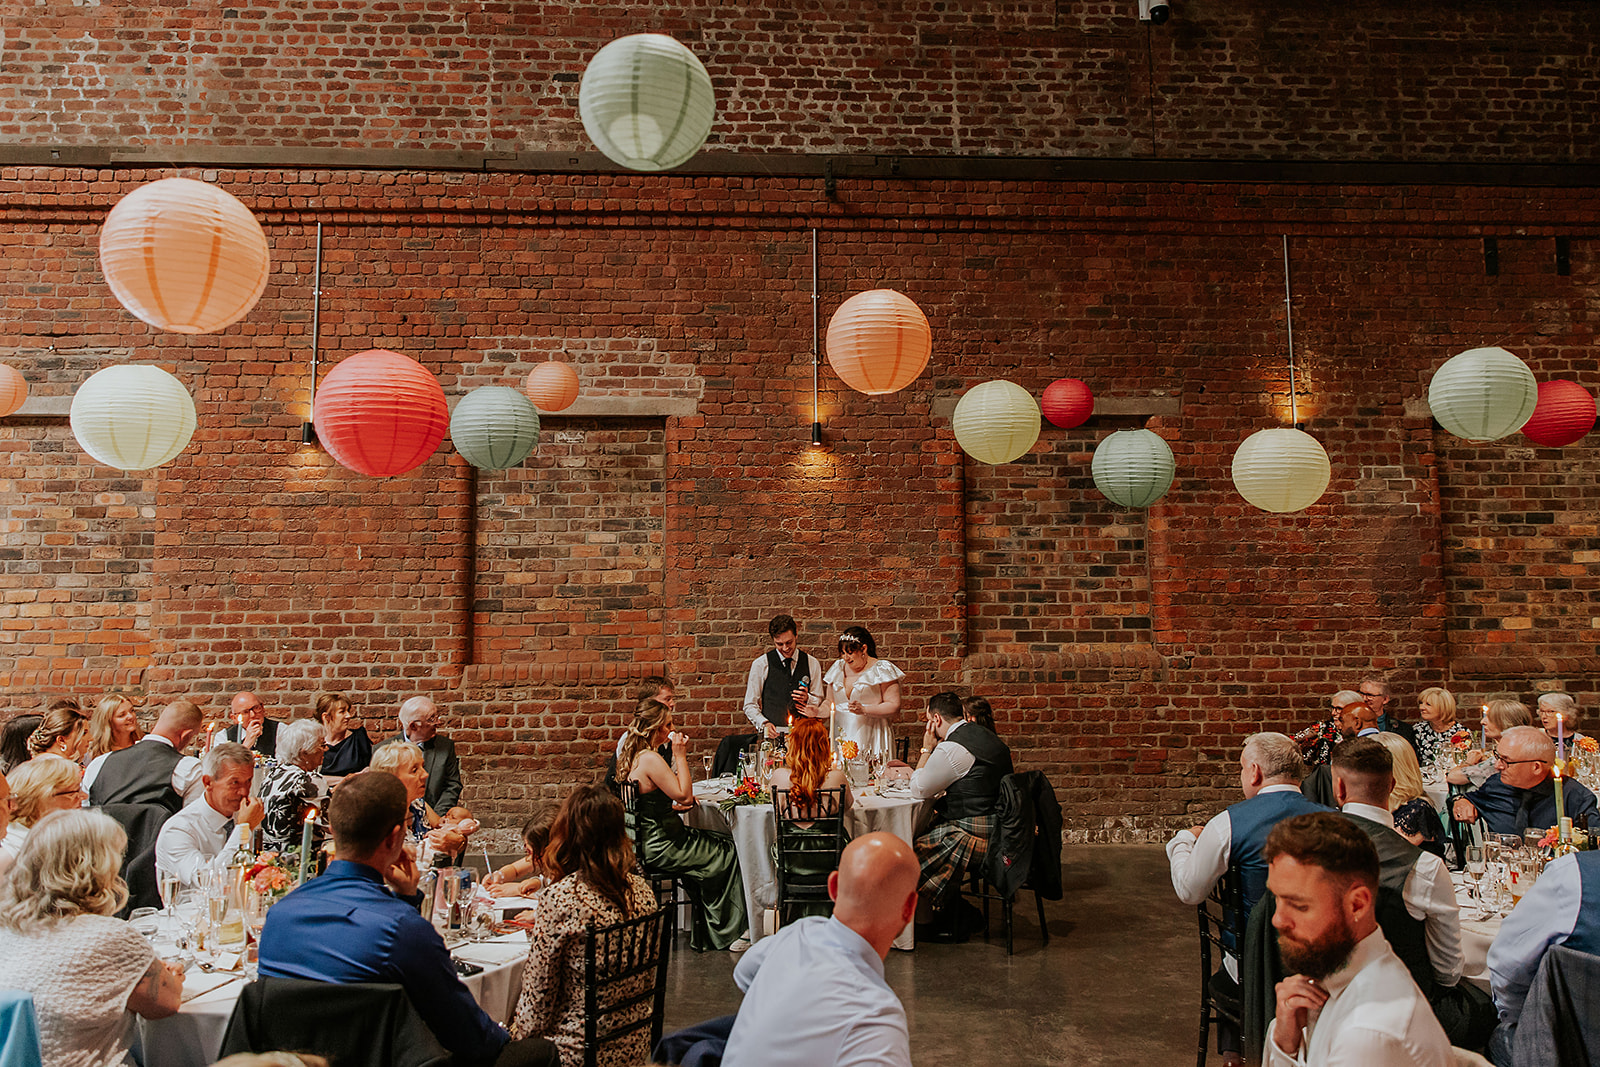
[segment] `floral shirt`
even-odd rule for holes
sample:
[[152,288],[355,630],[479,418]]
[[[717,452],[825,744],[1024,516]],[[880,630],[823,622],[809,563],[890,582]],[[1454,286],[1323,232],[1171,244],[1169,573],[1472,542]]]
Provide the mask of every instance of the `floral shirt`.
[[1328,762],[1331,758],[1331,749],[1342,739],[1337,714],[1316,725],[1301,731],[1295,735],[1294,740],[1300,746],[1302,757],[1308,768],[1315,767]]
[[[263,828],[263,848],[271,850],[285,851],[299,848],[302,824],[309,807],[321,807],[323,781],[319,775],[289,764],[274,764],[268,770],[262,785],[261,796],[264,808]],[[313,847],[320,847],[323,835],[320,822],[314,830]]]

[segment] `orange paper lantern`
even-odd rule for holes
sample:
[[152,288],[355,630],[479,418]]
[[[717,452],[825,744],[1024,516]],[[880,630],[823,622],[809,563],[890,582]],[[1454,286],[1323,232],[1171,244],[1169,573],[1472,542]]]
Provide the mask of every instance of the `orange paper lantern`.
[[1044,416],[1054,425],[1061,428],[1071,428],[1084,424],[1093,413],[1094,399],[1091,390],[1083,381],[1075,378],[1064,378],[1052,382],[1044,392],[1041,405]]
[[579,379],[575,370],[566,362],[551,360],[536,367],[528,374],[524,391],[529,400],[542,412],[558,412],[570,406],[579,395]]
[[410,471],[427,460],[439,447],[449,423],[449,413],[443,389],[435,376],[411,358],[393,351],[376,349],[349,356],[328,373],[314,397],[314,422],[319,442],[337,462],[350,469],[375,477],[389,477]]
[[1537,444],[1549,447],[1562,447],[1575,443],[1589,433],[1596,423],[1597,409],[1595,398],[1582,386],[1570,380],[1559,379],[1540,383],[1534,412],[1522,429],[1522,434]]
[[186,334],[209,333],[224,328],[246,315],[261,297],[271,269],[265,234],[249,210],[234,196],[215,186],[191,179],[173,178],[150,183],[125,196],[109,213],[102,228],[99,252],[102,271],[116,299],[135,316],[160,329]]
[[18,410],[26,400],[28,395],[28,386],[25,377],[17,370],[9,365],[0,365],[0,417],[9,416]]
[[830,319],[826,336],[827,360],[835,372],[849,386],[870,396],[896,392],[914,380],[926,366],[931,353],[931,332],[925,315],[913,301],[895,290],[881,289],[860,293],[845,300]]

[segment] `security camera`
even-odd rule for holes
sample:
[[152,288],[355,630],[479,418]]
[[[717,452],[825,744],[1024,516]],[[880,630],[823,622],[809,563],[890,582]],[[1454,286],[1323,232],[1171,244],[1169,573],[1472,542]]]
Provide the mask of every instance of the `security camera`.
[[1153,25],[1161,25],[1167,22],[1171,13],[1170,5],[1159,0],[1139,0],[1140,21],[1150,21]]

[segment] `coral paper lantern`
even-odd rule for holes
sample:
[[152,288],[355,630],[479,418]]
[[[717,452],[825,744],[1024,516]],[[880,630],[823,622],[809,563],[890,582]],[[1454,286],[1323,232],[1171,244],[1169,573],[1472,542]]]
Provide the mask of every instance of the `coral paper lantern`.
[[1038,438],[1040,430],[1040,411],[1031,394],[1020,386],[1005,380],[993,380],[974,387],[961,397],[952,416],[952,429],[959,444],[967,454],[984,463],[997,464],[1009,462],[1028,452]]
[[473,390],[460,400],[451,415],[450,434],[456,450],[473,465],[482,469],[499,470],[519,465],[537,444],[540,427],[539,416],[533,404],[518,390],[507,387],[486,387]]
[[526,395],[536,408],[545,413],[558,412],[568,407],[576,400],[580,390],[579,378],[575,370],[567,363],[551,360],[537,366],[527,376],[524,389]]
[[102,228],[99,250],[101,267],[110,288],[122,306],[142,320],[160,329],[186,334],[218,331],[246,315],[261,297],[271,269],[265,234],[249,210],[234,196],[215,186],[191,179],[173,178],[149,183],[128,194],[111,209]]
[[196,410],[189,392],[176,377],[157,367],[145,365],[121,365],[104,368],[88,378],[73,395],[69,416],[70,426],[81,447],[96,461],[122,471],[146,470],[163,465],[180,453],[188,444],[197,425]]
[[1073,378],[1064,378],[1052,382],[1044,392],[1041,405],[1045,417],[1054,425],[1061,428],[1074,428],[1086,422],[1093,415],[1094,401],[1092,392],[1083,381]]
[[0,417],[8,416],[16,412],[26,400],[28,395],[28,384],[22,373],[9,365],[0,365]]
[[1547,447],[1562,447],[1574,443],[1588,434],[1595,424],[1597,416],[1596,400],[1583,386],[1570,380],[1558,379],[1539,384],[1535,411],[1520,431],[1531,441]]
[[1149,429],[1116,431],[1100,442],[1093,455],[1091,469],[1096,486],[1107,499],[1125,507],[1148,507],[1166,494],[1175,476],[1175,459],[1170,447],[1164,439]]
[[585,130],[602,153],[615,162],[637,171],[657,171],[676,167],[691,158],[706,141],[715,118],[715,99],[711,79],[702,63],[683,45],[670,36],[646,33],[619,38],[604,46],[590,61],[580,82],[578,108]]
[[843,302],[830,319],[826,335],[827,360],[844,383],[868,396],[892,393],[910,384],[926,367],[931,351],[931,332],[925,315],[911,299],[893,290],[881,289],[856,294]]
[[1538,385],[1531,371],[1521,359],[1503,348],[1489,347],[1465,351],[1448,360],[1435,372],[1429,386],[1428,401],[1434,417],[1447,431],[1466,440],[1478,442],[1494,440],[1519,430],[1533,413],[1538,399]]
[[314,397],[314,422],[319,442],[338,463],[354,471],[376,477],[390,477],[410,471],[427,460],[439,448],[450,419],[444,392],[435,376],[410,357],[388,350],[374,349],[345,358],[327,374]]
[[1255,432],[1240,445],[1233,458],[1232,477],[1236,488],[1247,501],[1263,511],[1281,513],[1300,511],[1316,502],[1325,491],[1331,476],[1331,466],[1326,452],[1314,437],[1298,429],[1272,428]]

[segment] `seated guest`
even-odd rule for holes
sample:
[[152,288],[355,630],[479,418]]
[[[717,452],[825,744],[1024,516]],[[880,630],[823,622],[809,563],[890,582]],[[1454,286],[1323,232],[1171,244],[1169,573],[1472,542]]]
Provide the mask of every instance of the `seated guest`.
[[448,819],[439,815],[425,799],[428,779],[421,750],[414,744],[405,740],[395,739],[380,745],[374,754],[369,769],[384,771],[397,777],[406,788],[408,800],[408,833],[434,850],[455,856],[464,850],[467,837],[478,829],[477,821],[469,819]]
[[984,863],[1002,778],[1014,772],[1011,755],[1003,740],[981,726],[966,721],[959,696],[944,691],[931,698],[918,762],[910,780],[910,794],[918,800],[940,797],[934,807],[940,821],[916,839],[915,848],[923,871],[918,921],[931,920],[933,912],[942,909],[959,886],[961,873]]
[[133,701],[120,691],[103,695],[97,702],[89,721],[89,744],[87,755],[91,760],[131,746],[143,737]]
[[1379,893],[1375,907],[1377,919],[1393,951],[1404,963],[1453,1044],[1476,1049],[1486,1042],[1494,1026],[1493,1008],[1478,988],[1459,982],[1463,967],[1459,913],[1449,872],[1441,858],[1406,842],[1395,830],[1387,802],[1394,785],[1393,762],[1388,749],[1375,738],[1355,738],[1336,746],[1332,759],[1335,793],[1343,813],[1370,837],[1380,859]]
[[[609,926],[656,911],[657,903],[651,885],[635,874],[633,848],[628,839],[621,802],[601,785],[577,786],[563,802],[551,830],[545,860],[555,881],[541,894],[530,934],[530,949],[511,1033],[514,1037],[547,1036],[559,1050],[562,1067],[580,1067],[584,1060],[584,947],[587,929]],[[649,1052],[649,1032],[637,1030],[629,1040],[605,1048],[601,1058],[606,1064],[631,1065],[641,1062]],[[639,975],[631,988],[612,990],[615,997],[633,996],[649,990],[653,975]]]
[[230,724],[222,731],[221,740],[240,744],[264,757],[274,757],[276,749],[276,732],[281,723],[267,717],[265,704],[254,692],[242,691],[235,694],[230,701]]
[[1434,687],[1423,690],[1418,699],[1418,709],[1421,722],[1414,725],[1415,755],[1420,767],[1448,766],[1452,748],[1452,739],[1460,727],[1457,722],[1457,703],[1453,694],[1442,688]]
[[7,776],[12,807],[8,832],[1,847],[15,863],[32,827],[46,815],[59,810],[69,810],[80,807],[84,798],[80,783],[81,772],[77,764],[58,756],[48,755],[36,757],[20,765]]
[[1575,701],[1569,694],[1562,692],[1550,692],[1539,695],[1537,702],[1538,724],[1552,740],[1558,738],[1558,725],[1562,743],[1566,746],[1567,757],[1571,757],[1574,743],[1584,736],[1576,729],[1579,718],[1579,710]]
[[1369,837],[1351,821],[1329,812],[1292,817],[1277,824],[1267,838],[1268,886],[1277,900],[1273,921],[1287,978],[1276,986],[1276,1016],[1268,1032],[1267,1067],[1331,1067],[1336,1064],[1369,1067],[1453,1067],[1450,1042],[1413,980],[1380,931],[1374,910],[1379,886],[1379,857]]
[[88,721],[74,698],[62,698],[51,703],[38,727],[28,739],[27,744],[30,757],[53,754],[77,763],[89,746]]
[[540,804],[521,829],[524,843],[524,858],[487,873],[483,883],[497,897],[530,896],[542,890],[550,879],[544,859],[557,809],[553,804]]
[[[1532,725],[1534,721],[1529,709],[1517,699],[1497,698],[1491,700],[1485,705],[1481,720],[1484,748],[1469,750],[1464,756],[1462,764],[1450,770],[1446,781],[1452,785],[1468,785],[1481,790],[1496,774],[1494,756],[1500,739],[1505,731],[1515,727]],[[1511,791],[1507,787],[1500,790],[1505,805],[1510,805]]]
[[964,716],[968,721],[973,722],[992,732],[996,732],[995,718],[990,703],[986,698],[979,696],[969,696],[962,699]]
[[427,777],[425,799],[434,810],[449,815],[451,809],[457,805],[463,789],[459,761],[452,738],[438,733],[439,713],[433,700],[425,696],[416,696],[405,701],[400,708],[399,723],[404,737],[420,749]]
[[[1301,795],[1299,783],[1304,771],[1298,743],[1283,734],[1264,732],[1246,738],[1240,757],[1240,784],[1246,799],[1217,814],[1205,826],[1179,831],[1167,845],[1173,886],[1181,902],[1195,906],[1205,899],[1231,865],[1239,868],[1246,917],[1264,893],[1267,873],[1264,851],[1267,835],[1278,822],[1293,815],[1329,810]],[[1224,1000],[1237,1001],[1241,996],[1236,952],[1224,956],[1224,969],[1213,975],[1212,987]],[[1242,1039],[1235,1026],[1222,1019],[1218,1029],[1218,1049],[1225,1063],[1242,1062]]]
[[201,871],[211,868],[219,856],[224,864],[243,843],[248,842],[255,826],[261,822],[263,808],[260,800],[249,796],[254,770],[253,754],[243,746],[229,741],[215,744],[202,763],[202,796],[166,821],[156,842],[156,864],[158,875],[167,873],[189,888],[197,885]]
[[[799,835],[825,833],[821,828],[813,830],[811,820],[838,815],[849,809],[853,799],[844,769],[831,766],[832,753],[828,742],[828,727],[822,719],[799,718],[790,730],[784,767],[775,768],[769,777],[772,790],[786,790],[784,809],[775,813],[793,825],[792,833]],[[816,862],[802,862],[800,856],[785,868],[786,875],[814,875],[819,888],[821,879],[835,867],[830,839],[827,853]],[[796,905],[795,914],[830,914],[826,903]],[[820,791],[843,788],[841,805],[821,804]]]
[[1362,701],[1362,694],[1353,690],[1339,690],[1331,699],[1330,715],[1320,723],[1297,733],[1293,738],[1301,748],[1302,758],[1307,767],[1314,768],[1326,764],[1331,755],[1332,747],[1345,736],[1341,728],[1341,718],[1345,706]]
[[329,798],[329,819],[337,856],[324,873],[289,893],[269,910],[258,948],[260,976],[338,983],[395,983],[403,986],[413,1006],[456,1063],[466,1065],[556,1064],[556,1048],[538,1037],[512,1043],[506,1030],[490,1019],[461,982],[439,933],[420,915],[419,868],[406,849],[407,789],[391,774],[374,770],[349,777]]
[[[675,710],[676,689],[665,676],[649,676],[642,680],[635,693],[634,700],[635,709],[645,700],[653,699],[663,704],[671,711]],[[618,783],[617,762],[629,734],[629,728],[625,727],[616,740],[613,754],[606,763],[605,783],[612,792],[620,796],[620,787]],[[670,744],[663,744],[656,751],[669,766],[672,758]],[[741,739],[754,743],[758,735],[733,735],[733,738],[725,738],[723,743]],[[743,751],[747,744],[737,750]]]
[[1512,1039],[1531,985],[1548,948],[1555,944],[1600,957],[1600,908],[1593,903],[1600,900],[1600,852],[1591,850],[1564,855],[1551,862],[1504,921],[1489,950],[1487,960],[1492,993],[1501,1023],[1490,1045],[1495,1063],[1509,1064]]
[[[277,732],[276,763],[268,769],[260,790],[264,811],[262,824],[264,848],[279,851],[298,848],[304,821],[312,808],[319,808],[327,786],[318,773],[325,753],[324,728],[316,719],[299,719],[284,724]],[[313,847],[320,847],[322,835],[319,828],[313,839]]]
[[128,1063],[133,1014],[154,1019],[170,1016],[180,1008],[183,982],[182,966],[160,962],[145,939],[113,915],[127,899],[118,875],[126,840],[116,822],[97,812],[70,809],[39,820],[0,891],[0,985],[32,994],[44,1065],[105,1065]]
[[1315,764],[1311,772],[1301,783],[1301,789],[1305,796],[1319,805],[1328,808],[1336,807],[1332,789],[1331,771],[1328,765],[1332,749],[1338,742],[1357,736],[1362,732],[1376,733],[1372,713],[1358,692],[1345,690],[1336,693],[1332,699],[1335,710],[1336,731],[1319,763]]
[[[1481,788],[1453,801],[1453,814],[1458,820],[1470,822],[1482,816],[1490,832],[1519,835],[1530,828],[1549,829],[1557,824],[1552,767],[1556,752],[1554,741],[1536,727],[1513,727],[1502,735],[1495,763],[1499,773]],[[1562,779],[1565,816],[1575,819],[1596,814],[1597,809],[1595,794],[1573,778]],[[1510,792],[1509,803],[1504,797],[1508,788]]]
[[[690,945],[696,952],[714,948],[741,951],[750,945],[744,934],[748,925],[738,859],[730,835],[686,827],[674,808],[693,804],[692,775],[685,752],[689,737],[673,730],[672,709],[652,698],[641,701],[618,760],[619,777],[636,784],[638,792],[634,813],[635,843],[642,866],[648,874],[671,875],[680,881],[694,902]],[[655,749],[664,742],[671,744],[671,766]]]
[[334,693],[323,693],[317,698],[315,717],[324,727],[327,747],[320,773],[326,778],[337,779],[367,768],[372,757],[373,745],[363,726],[352,724],[351,703],[346,695]]
[[0,880],[3,880],[7,871],[11,865],[15,855],[13,850],[5,848],[4,843],[9,834],[12,810],[12,801],[8,779],[4,775],[0,775]]
[[1375,737],[1389,752],[1393,762],[1394,787],[1387,801],[1387,809],[1393,814],[1393,828],[1415,846],[1444,859],[1444,830],[1437,813],[1425,792],[1420,771],[1414,751],[1399,735],[1383,731]]
[[177,700],[163,708],[152,731],[134,745],[99,757],[90,763],[82,779],[92,805],[123,804],[160,804],[174,814],[186,803],[198,797],[203,790],[200,759],[182,754],[200,732],[203,717],[198,707],[188,700]]
[[1359,690],[1368,711],[1369,724],[1375,731],[1396,733],[1415,749],[1414,731],[1412,726],[1388,711],[1388,706],[1392,701],[1390,685],[1381,678],[1370,676],[1360,681]]
[[41,715],[18,715],[6,722],[0,729],[0,774],[9,774],[11,770],[31,758],[27,746],[28,739],[44,720]]

